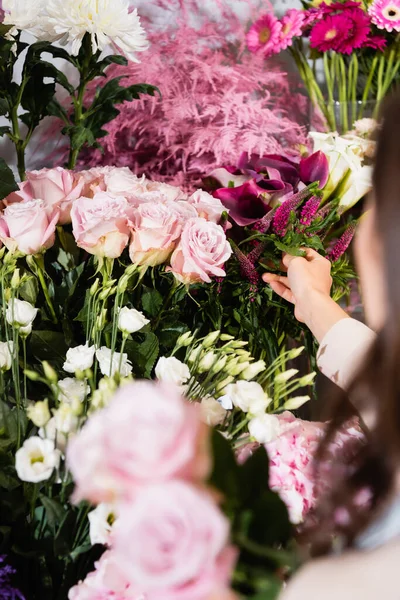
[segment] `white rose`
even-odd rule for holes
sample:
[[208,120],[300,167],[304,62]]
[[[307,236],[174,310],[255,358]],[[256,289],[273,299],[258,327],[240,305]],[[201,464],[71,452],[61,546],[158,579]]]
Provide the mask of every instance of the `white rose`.
[[181,386],[190,380],[190,371],[188,366],[174,357],[161,357],[158,361],[155,370],[155,374],[158,380],[169,383],[172,383]]
[[218,425],[223,423],[227,412],[218,401],[211,397],[204,397],[201,402],[201,411],[202,417],[205,423],[210,426],[214,427]]
[[27,414],[28,418],[32,421],[35,426],[39,427],[43,427],[47,424],[51,417],[48,405],[48,400],[46,400],[37,402],[27,407]]
[[126,353],[123,353],[122,360],[120,353],[114,352],[104,346],[96,351],[96,357],[99,363],[100,368],[102,375],[112,377],[118,372],[122,377],[126,377],[132,373],[132,366]]
[[60,402],[71,404],[75,401],[83,402],[87,396],[90,392],[90,386],[87,385],[86,381],[80,381],[75,378],[66,378],[58,382],[58,385],[60,389],[59,398]]
[[225,394],[230,397],[234,406],[241,409],[244,412],[249,412],[252,406],[259,406],[263,401],[265,405],[267,405],[268,399],[261,385],[255,382],[241,381],[236,382],[236,383],[228,385],[225,391]]
[[12,365],[13,345],[13,341],[7,342],[0,342],[0,370],[4,372],[10,369]]
[[95,347],[85,344],[69,349],[66,356],[66,360],[63,366],[64,370],[70,373],[74,373],[77,371],[84,371],[91,368],[93,364],[95,351]]
[[64,453],[66,448],[68,439],[66,435],[58,431],[56,425],[56,420],[53,416],[48,423],[44,427],[40,428],[38,433],[41,439],[52,441],[53,445],[63,453]]
[[26,328],[32,325],[32,323],[36,317],[38,310],[33,305],[28,302],[17,299],[13,299],[8,302],[6,313],[6,319],[9,324],[15,327],[19,327]]
[[112,528],[115,521],[115,508],[110,504],[102,503],[97,506],[97,508],[89,513],[88,516],[90,528],[90,538],[92,545],[98,544],[107,545],[109,541]]
[[249,421],[248,426],[250,434],[255,440],[261,444],[265,444],[271,442],[279,435],[280,429],[280,425],[279,420],[276,416],[268,414],[262,414],[255,417]]
[[55,426],[57,431],[63,434],[68,435],[77,431],[79,421],[73,408],[70,404],[66,403],[62,403],[57,410],[53,411],[55,422]]
[[50,478],[54,470],[58,468],[60,460],[60,451],[55,449],[53,441],[45,440],[38,437],[31,437],[26,440],[21,448],[16,453],[16,470],[19,478],[23,481],[34,483],[46,480]]
[[136,332],[142,329],[146,325],[150,322],[143,314],[143,313],[134,309],[129,309],[128,307],[124,307],[119,310],[118,317],[118,328],[123,332],[131,334]]

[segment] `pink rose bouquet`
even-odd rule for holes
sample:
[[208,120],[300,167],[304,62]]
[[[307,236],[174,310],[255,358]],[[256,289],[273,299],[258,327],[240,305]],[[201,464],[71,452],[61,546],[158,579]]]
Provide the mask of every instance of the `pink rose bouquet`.
[[11,251],[17,250],[23,254],[30,255],[39,254],[54,244],[56,226],[59,216],[58,210],[49,217],[43,200],[31,200],[13,203],[5,208],[0,218],[0,239],[7,247]]

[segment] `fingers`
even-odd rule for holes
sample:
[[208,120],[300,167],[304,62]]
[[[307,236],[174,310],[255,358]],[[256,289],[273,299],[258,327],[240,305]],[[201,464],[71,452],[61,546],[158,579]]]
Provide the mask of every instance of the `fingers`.
[[281,283],[287,287],[289,287],[288,281],[287,277],[271,273],[266,273],[262,275],[262,277],[263,281],[267,283],[277,282]]
[[286,287],[283,283],[277,282],[276,281],[269,284],[273,291],[278,295],[289,302],[293,304],[295,304],[295,299],[293,294],[290,289],[291,288]]
[[284,254],[282,260],[283,264],[287,269],[291,263],[295,260],[305,260],[311,262],[318,260],[325,260],[324,257],[314,250],[310,248],[301,248],[300,250],[304,251],[306,255],[305,257],[293,256],[294,255]]

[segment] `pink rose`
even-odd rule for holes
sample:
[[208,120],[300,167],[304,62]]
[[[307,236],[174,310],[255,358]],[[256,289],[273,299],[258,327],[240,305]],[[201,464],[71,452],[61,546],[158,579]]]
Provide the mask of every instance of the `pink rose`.
[[165,183],[148,180],[147,183],[147,191],[153,193],[159,194],[161,198],[165,201],[171,201],[186,200],[187,196],[179,187],[174,186]]
[[115,170],[116,167],[106,166],[104,167],[95,167],[91,169],[80,171],[77,175],[83,183],[82,196],[91,198],[97,193],[101,191],[106,191],[105,176]]
[[11,204],[5,209],[0,219],[0,240],[6,245],[9,250],[19,250],[22,254],[31,255],[39,253],[50,247],[54,244],[56,226],[58,219],[58,214],[57,210],[50,218],[48,215],[46,209],[42,200],[33,200]]
[[115,198],[104,192],[98,192],[93,199],[82,197],[74,202],[71,213],[73,232],[77,245],[90,253],[100,257],[117,258],[121,255],[129,240],[129,232],[128,217],[130,208],[126,199],[122,197]]
[[202,281],[207,283],[211,282],[210,275],[214,276],[225,277],[225,272],[222,267],[232,254],[232,250],[222,227],[214,223],[209,222],[202,218],[190,219],[185,225],[183,229],[180,242],[171,257],[171,270],[177,279],[183,283],[188,284]]
[[139,195],[147,191],[147,181],[145,177],[146,176],[138,177],[127,167],[121,168],[114,168],[105,174],[104,179],[106,191],[112,195],[128,197]]
[[128,580],[135,583],[138,589],[143,591],[147,600],[207,600],[217,590],[225,590],[230,581],[236,558],[236,550],[228,546],[229,523],[207,492],[183,481],[173,480],[160,485],[150,486],[141,491],[133,503],[125,506],[120,515],[119,525],[115,525],[113,535],[114,551]]
[[44,169],[27,173],[27,180],[30,187],[33,198],[42,199],[49,214],[53,213],[55,209],[59,209],[60,213],[59,220],[60,224],[71,223],[70,215],[72,204],[75,200],[81,196],[84,182],[71,171],[59,167],[52,169]]
[[81,431],[69,444],[68,463],[77,485],[76,499],[85,498],[93,502],[111,501],[116,497],[134,496],[143,485],[162,481],[176,476],[199,480],[207,476],[210,466],[207,429],[201,422],[196,407],[183,400],[176,388],[144,381],[125,386],[118,391],[112,403],[100,413],[93,415]]
[[168,258],[172,252],[181,233],[183,220],[179,212],[175,209],[175,205],[171,202],[166,204],[152,202],[140,205],[135,210],[132,222],[134,227],[132,233],[130,248],[130,258],[134,264],[151,266],[155,266],[164,263]]
[[215,223],[219,223],[223,212],[229,212],[218,198],[216,198],[206,192],[201,190],[198,190],[188,198],[188,202],[193,205],[196,209],[199,217],[203,217],[207,220]]
[[8,195],[2,202],[5,207],[18,202],[26,202],[34,199],[29,181],[25,181],[19,184],[19,190]]

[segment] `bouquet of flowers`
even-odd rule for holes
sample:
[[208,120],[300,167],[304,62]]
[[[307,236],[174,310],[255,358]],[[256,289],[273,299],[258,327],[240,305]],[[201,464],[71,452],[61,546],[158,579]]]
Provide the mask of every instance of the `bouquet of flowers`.
[[[312,103],[319,109],[325,128],[332,131],[347,132],[356,120],[362,118],[367,103],[372,102],[374,115],[378,111],[380,102],[398,81],[400,68],[399,50],[400,8],[396,1],[389,0],[355,1],[332,2],[304,2],[304,10],[290,9],[280,20],[270,13],[261,16],[250,28],[247,35],[247,44],[250,51],[262,54],[266,58],[287,49],[295,60],[299,73],[307,88]],[[323,86],[318,82],[318,63],[323,63],[324,81]]]

